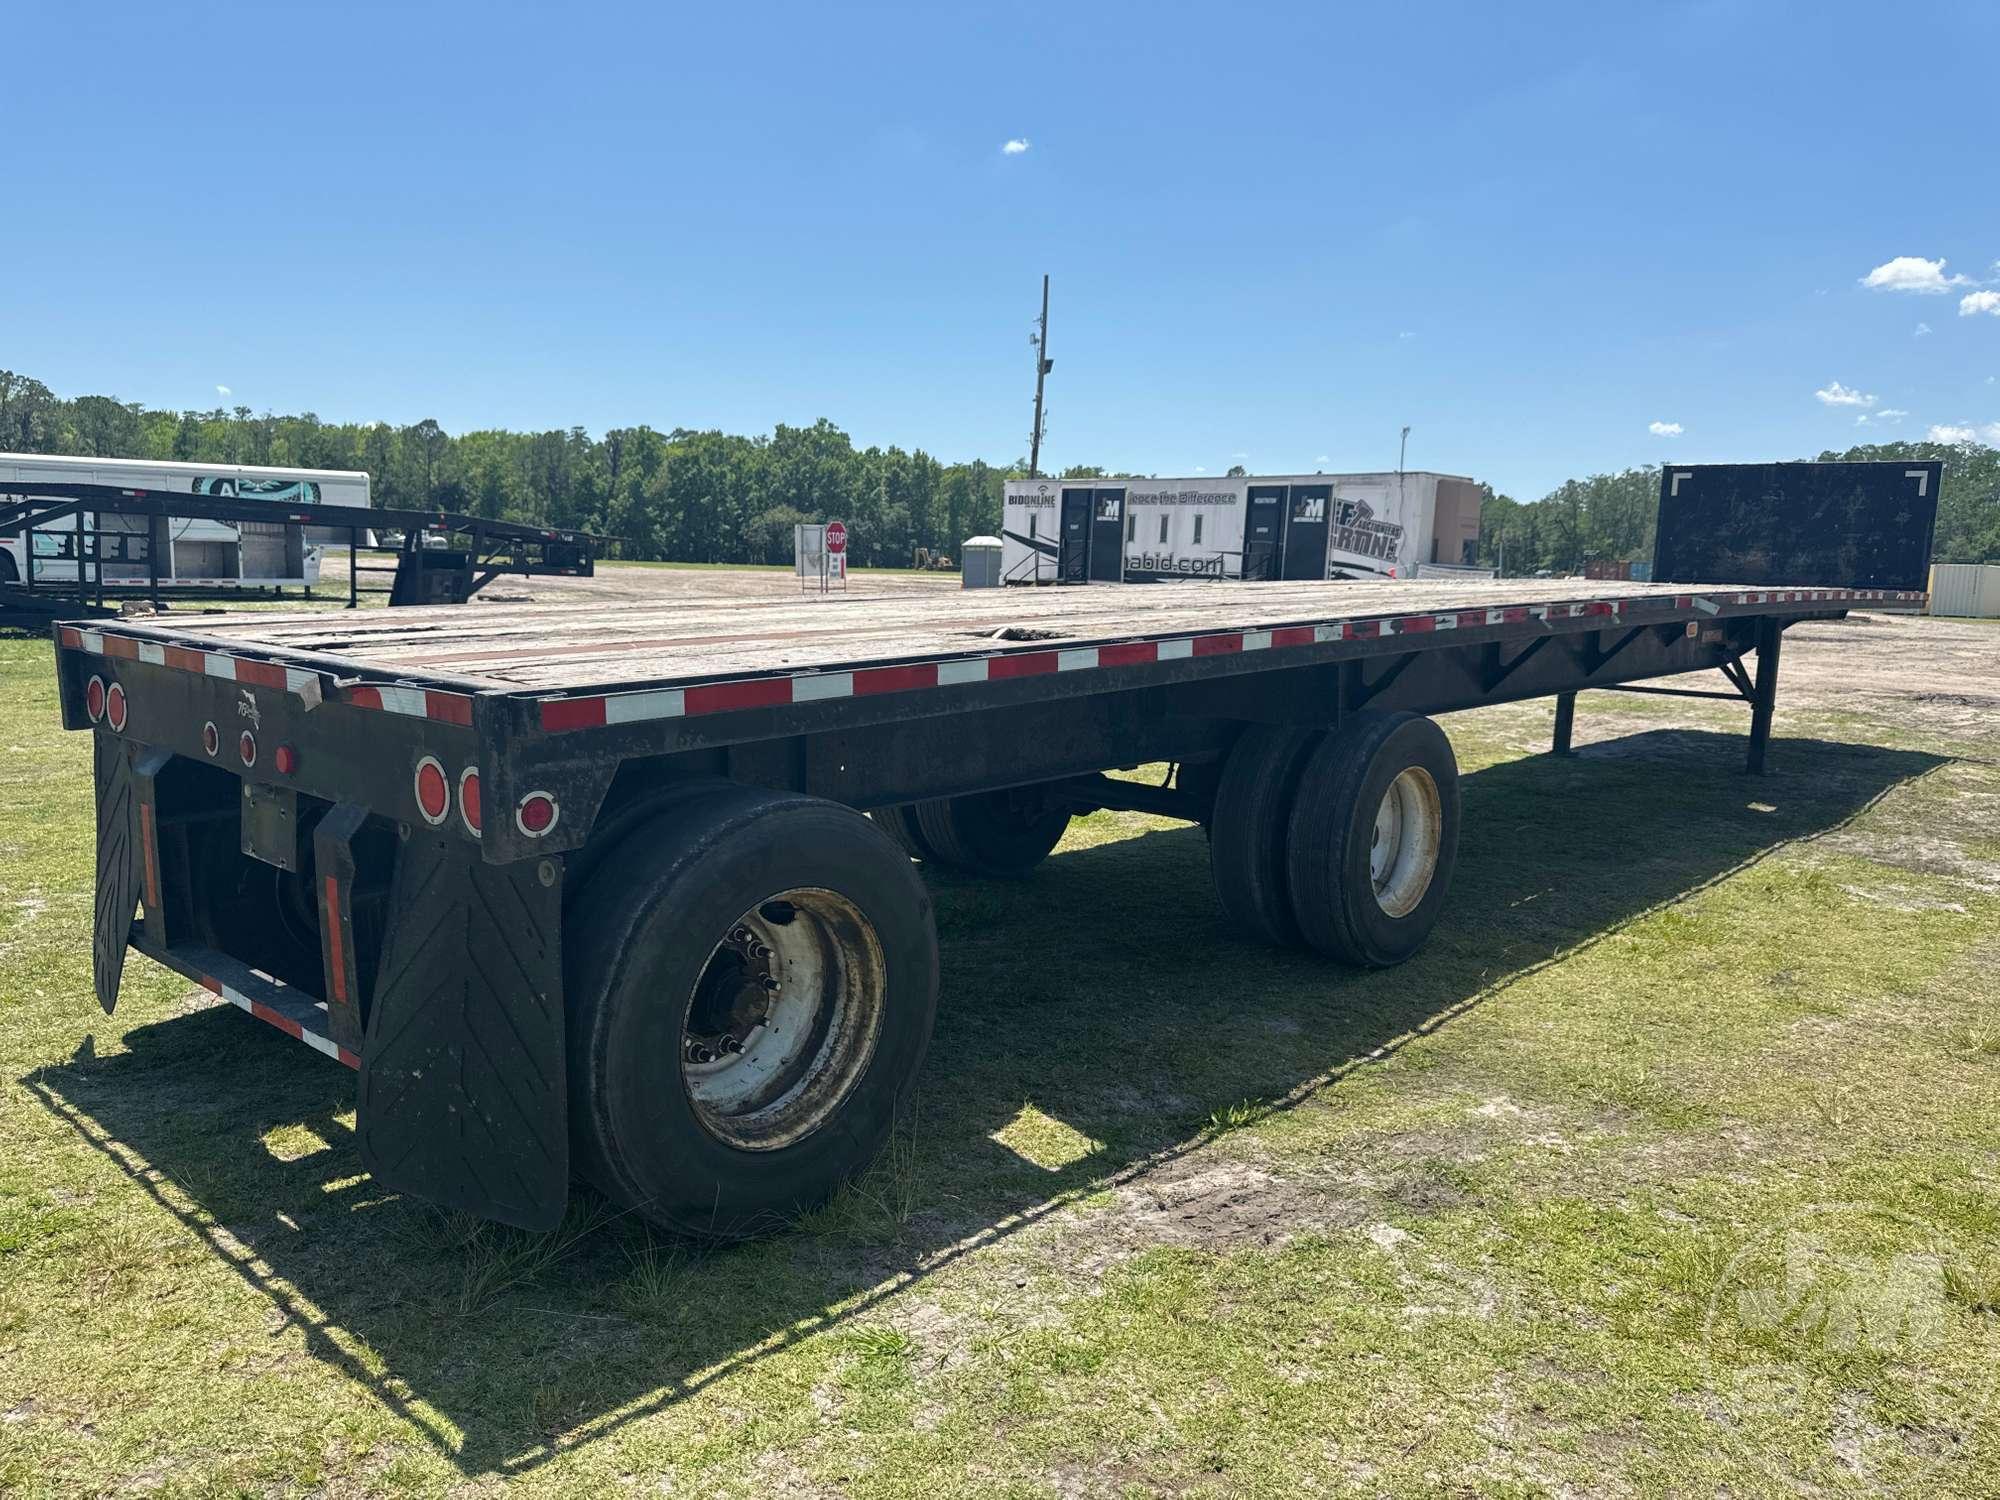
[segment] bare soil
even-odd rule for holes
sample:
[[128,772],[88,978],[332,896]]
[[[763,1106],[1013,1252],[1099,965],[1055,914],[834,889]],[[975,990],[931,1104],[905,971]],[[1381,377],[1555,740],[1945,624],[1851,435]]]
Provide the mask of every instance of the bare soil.
[[[783,597],[801,593],[801,583],[791,571],[777,568],[672,566],[600,562],[593,577],[500,577],[474,598],[481,604],[636,603],[656,604],[683,598]],[[875,593],[906,590],[953,590],[961,587],[958,573],[856,568],[847,586],[851,593]],[[321,591],[338,597],[349,586],[349,553],[330,551],[323,555]],[[386,587],[388,574],[364,574],[364,586]],[[363,567],[387,565],[386,559],[364,559]]]
[[1788,708],[1889,714],[1912,728],[1934,729],[1954,737],[1970,734],[1992,734],[2000,751],[2000,624],[1863,611],[1842,620],[1801,624],[1786,632],[1780,684],[1780,712]]

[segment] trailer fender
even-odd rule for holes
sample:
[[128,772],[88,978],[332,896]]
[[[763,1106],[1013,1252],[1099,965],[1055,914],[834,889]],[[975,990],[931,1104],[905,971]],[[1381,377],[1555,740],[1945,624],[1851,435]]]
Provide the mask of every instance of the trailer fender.
[[482,863],[474,846],[413,830],[401,847],[391,891],[391,909],[362,1049],[357,1131],[363,1164],[382,1185],[529,1230],[553,1228],[563,1216],[570,1173],[561,955],[562,860],[554,855],[499,866]]

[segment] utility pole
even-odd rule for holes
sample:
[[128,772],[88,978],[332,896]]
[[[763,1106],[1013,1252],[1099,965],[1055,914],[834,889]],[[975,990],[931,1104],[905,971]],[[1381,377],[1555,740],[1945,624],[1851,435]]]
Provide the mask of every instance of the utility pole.
[[1044,383],[1046,375],[1052,370],[1053,362],[1046,354],[1049,294],[1049,276],[1044,274],[1041,311],[1036,333],[1030,337],[1036,354],[1036,381],[1033,428],[1031,432],[1031,445],[1029,478],[1039,478],[1039,451],[1044,435]]

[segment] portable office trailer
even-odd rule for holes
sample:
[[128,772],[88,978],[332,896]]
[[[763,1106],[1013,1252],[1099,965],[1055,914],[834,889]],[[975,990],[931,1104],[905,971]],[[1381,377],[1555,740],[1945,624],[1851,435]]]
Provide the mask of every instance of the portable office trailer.
[[1383,473],[1010,481],[1005,492],[1003,575],[1008,583],[1136,582],[1196,578],[1309,581],[1322,579],[1411,577],[1420,563],[1467,564],[1478,539],[1480,487],[1469,479],[1417,471]]

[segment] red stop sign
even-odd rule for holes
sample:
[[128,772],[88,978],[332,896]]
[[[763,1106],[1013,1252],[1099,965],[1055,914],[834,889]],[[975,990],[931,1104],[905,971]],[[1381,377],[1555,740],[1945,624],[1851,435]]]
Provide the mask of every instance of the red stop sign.
[[847,531],[843,522],[834,519],[827,524],[825,535],[825,544],[828,551],[834,554],[843,554],[847,543]]

